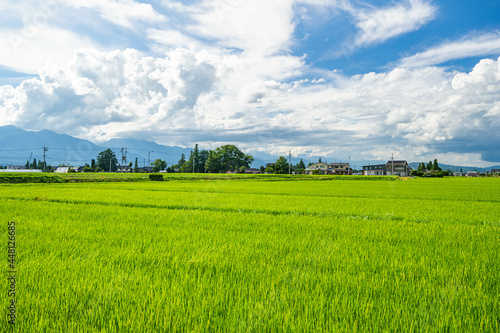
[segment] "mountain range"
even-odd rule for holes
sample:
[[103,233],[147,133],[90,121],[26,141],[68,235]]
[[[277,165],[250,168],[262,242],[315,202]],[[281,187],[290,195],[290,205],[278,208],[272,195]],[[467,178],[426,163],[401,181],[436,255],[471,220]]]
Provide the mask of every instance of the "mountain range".
[[[47,130],[35,131],[28,131],[9,125],[0,127],[0,165],[25,165],[27,161],[35,159],[43,160],[44,146],[48,148],[46,154],[46,160],[48,165],[56,166],[62,164],[77,166],[88,164],[103,150],[110,148],[114,151],[120,163],[122,155],[121,151],[123,147],[127,148],[126,163],[134,162],[137,157],[139,166],[144,166],[158,158],[166,161],[169,166],[177,163],[183,153],[188,158],[192,148],[187,148],[161,145],[151,141],[131,139],[114,139],[98,144],[85,140]],[[279,156],[251,150],[246,152],[254,157],[253,167],[257,168],[271,162],[275,162]],[[500,169],[500,165],[487,168],[457,166],[440,164],[441,168],[445,170],[457,171],[461,169],[465,172],[475,170],[483,172],[493,169]],[[312,156],[300,155],[291,159],[293,165],[303,159],[305,164],[317,162],[321,158],[324,162],[329,160],[323,156]],[[351,166],[356,169],[361,169],[361,165],[384,163],[388,161],[361,161],[351,160]],[[414,162],[409,164],[414,168],[418,167],[419,162]],[[200,145],[200,150],[205,148]]]

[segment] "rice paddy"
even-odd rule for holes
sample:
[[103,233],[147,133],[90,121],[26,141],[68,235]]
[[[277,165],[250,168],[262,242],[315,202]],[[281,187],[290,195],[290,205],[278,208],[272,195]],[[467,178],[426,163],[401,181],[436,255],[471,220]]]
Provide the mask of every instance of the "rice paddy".
[[[124,182],[29,184],[0,184],[0,215],[5,222],[16,221],[17,235],[17,319],[14,329],[18,332],[218,332],[425,331],[499,332],[500,325],[500,179],[421,179],[401,181],[338,180],[255,178],[239,180],[192,179],[172,177],[169,182]],[[6,321],[0,327],[11,330]]]

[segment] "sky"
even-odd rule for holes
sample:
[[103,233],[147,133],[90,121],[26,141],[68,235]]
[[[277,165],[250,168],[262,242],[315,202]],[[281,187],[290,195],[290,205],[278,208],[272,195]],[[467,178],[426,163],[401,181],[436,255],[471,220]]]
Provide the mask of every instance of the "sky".
[[443,164],[489,166],[500,163],[500,2],[496,0],[459,1],[401,0],[392,1],[370,0],[196,0],[174,1],[98,0],[3,0],[0,10],[0,126],[14,125],[26,130],[47,129],[99,143],[114,138],[144,139],[166,145],[212,148],[225,144],[234,144],[244,150],[280,155],[291,151],[293,156],[326,156],[334,160],[387,160],[391,158],[426,162],[436,157]]

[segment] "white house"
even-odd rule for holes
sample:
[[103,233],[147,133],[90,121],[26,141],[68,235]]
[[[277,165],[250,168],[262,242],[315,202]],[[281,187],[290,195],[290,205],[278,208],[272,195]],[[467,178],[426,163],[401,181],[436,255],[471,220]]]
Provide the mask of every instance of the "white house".
[[73,167],[65,166],[60,166],[53,172],[58,173],[68,173],[69,169]]
[[308,166],[305,170],[305,174],[311,175],[317,170],[318,175],[328,175],[326,174],[335,175],[347,175],[351,173],[351,170],[348,163],[330,163],[328,164],[323,162],[319,162]]

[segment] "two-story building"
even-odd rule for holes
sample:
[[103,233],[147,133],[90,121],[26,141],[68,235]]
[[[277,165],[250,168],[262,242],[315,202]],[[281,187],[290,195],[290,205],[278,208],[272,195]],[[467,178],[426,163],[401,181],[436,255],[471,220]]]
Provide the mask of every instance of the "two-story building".
[[346,175],[351,174],[351,170],[349,164],[350,163],[329,163],[319,162],[309,166],[304,170],[306,174],[311,175],[316,173],[320,175]]
[[373,175],[377,176],[382,175],[386,175],[386,164],[375,164],[377,165],[373,165],[363,166],[363,175]]
[[373,165],[363,166],[363,175],[381,176],[382,175],[395,175],[405,177],[411,175],[411,168],[405,160],[391,160],[384,164],[379,164]]
[[391,160],[386,163],[386,174],[389,175],[395,175],[403,177],[409,176],[411,172],[411,168],[405,160]]

